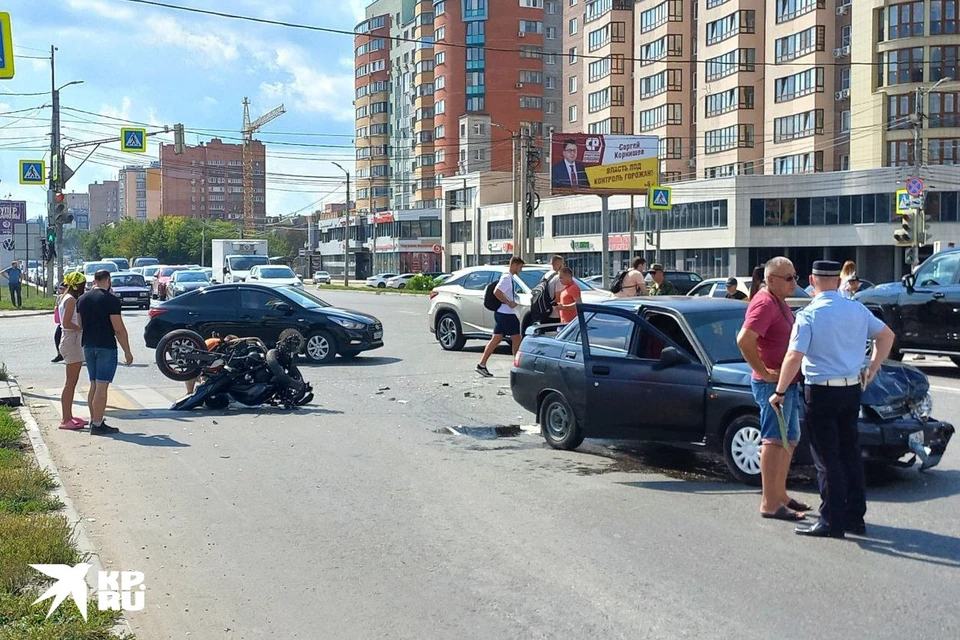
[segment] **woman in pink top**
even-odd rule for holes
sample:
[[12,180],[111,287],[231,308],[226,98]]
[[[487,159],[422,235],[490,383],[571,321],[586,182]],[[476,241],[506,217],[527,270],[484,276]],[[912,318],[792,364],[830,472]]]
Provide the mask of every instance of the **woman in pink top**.
[[559,311],[560,321],[563,324],[567,324],[577,318],[576,305],[581,302],[581,291],[574,279],[572,271],[569,267],[562,267],[559,272],[560,289],[556,305]]

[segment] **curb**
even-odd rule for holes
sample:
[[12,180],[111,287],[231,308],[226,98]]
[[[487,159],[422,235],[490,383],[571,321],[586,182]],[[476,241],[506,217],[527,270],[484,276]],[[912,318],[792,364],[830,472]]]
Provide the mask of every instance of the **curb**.
[[16,380],[12,378],[4,381],[0,381],[0,405],[4,406],[15,407],[23,406],[23,399],[21,390]]
[[[83,525],[83,521],[67,492],[48,448],[42,436],[39,425],[26,405],[21,405],[18,411],[24,424],[37,462],[40,467],[46,469],[57,484],[57,488],[53,492],[64,505],[61,512],[73,529],[73,538],[79,552],[89,557],[84,561],[92,566],[95,575],[100,571],[105,571],[100,557],[87,535]],[[118,622],[113,629],[114,635],[127,634],[134,634],[126,618],[121,615]],[[87,580],[89,588],[95,591],[97,584],[91,582],[88,571]]]
[[7,318],[19,318],[41,316],[46,315],[50,315],[53,313],[53,309],[48,310],[15,311],[10,311],[0,312],[0,319]]

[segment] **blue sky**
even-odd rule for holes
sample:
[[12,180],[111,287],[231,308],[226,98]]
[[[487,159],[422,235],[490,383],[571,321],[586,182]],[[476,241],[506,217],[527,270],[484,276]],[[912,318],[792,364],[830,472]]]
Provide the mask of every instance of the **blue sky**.
[[[28,217],[44,214],[46,193],[42,187],[20,186],[17,175],[18,159],[48,158],[50,109],[8,113],[50,104],[50,61],[22,56],[48,56],[50,44],[57,46],[57,86],[79,79],[85,83],[61,91],[63,134],[67,141],[91,140],[119,134],[120,119],[159,125],[184,123],[189,145],[216,136],[237,138],[242,121],[242,98],[250,97],[252,119],[282,103],[288,112],[268,125],[258,136],[267,146],[267,165],[268,177],[267,212],[271,215],[313,210],[315,201],[343,201],[341,180],[311,180],[283,177],[291,174],[329,176],[343,175],[330,161],[337,161],[352,172],[353,98],[353,37],[252,23],[145,6],[121,0],[8,0],[1,9],[11,14],[16,54],[16,78],[0,82],[0,197],[28,201]],[[362,18],[366,0],[173,0],[169,3],[350,31]],[[152,141],[146,154],[123,154],[116,143],[102,148],[72,177],[66,191],[86,191],[86,185],[96,180],[115,179],[118,167],[157,160],[158,144]],[[67,163],[76,168],[80,161],[75,155]],[[43,92],[40,96],[17,96],[11,94]],[[69,112],[68,107],[97,115]]]

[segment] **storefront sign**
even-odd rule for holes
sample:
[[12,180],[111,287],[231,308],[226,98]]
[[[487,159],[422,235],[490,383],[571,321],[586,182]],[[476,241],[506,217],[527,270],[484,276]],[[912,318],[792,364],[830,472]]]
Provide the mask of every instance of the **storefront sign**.
[[594,246],[592,242],[586,241],[571,241],[570,246],[573,251],[595,251]]
[[508,241],[502,242],[488,242],[487,247],[488,253],[513,253],[514,247],[513,243]]
[[609,236],[609,240],[608,247],[610,251],[630,251],[630,234],[616,234]]

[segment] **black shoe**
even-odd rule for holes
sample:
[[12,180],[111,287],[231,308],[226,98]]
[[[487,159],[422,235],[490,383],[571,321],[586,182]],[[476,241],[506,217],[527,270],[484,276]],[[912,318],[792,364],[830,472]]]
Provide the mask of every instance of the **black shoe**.
[[860,522],[852,524],[845,526],[845,532],[860,536],[866,535],[866,526],[864,522],[860,520]]
[[119,433],[119,429],[108,425],[104,422],[99,425],[99,426],[91,424],[90,429],[90,435],[110,435],[114,434]]
[[58,363],[62,361],[63,361],[63,357],[60,354],[50,361],[53,363]]
[[838,532],[833,531],[828,525],[819,521],[808,527],[799,527],[795,528],[795,534],[811,537],[830,537],[838,539],[844,538],[844,534],[842,531]]
[[476,368],[476,372],[480,375],[488,378],[493,377],[493,374],[489,371],[485,365],[478,364]]

